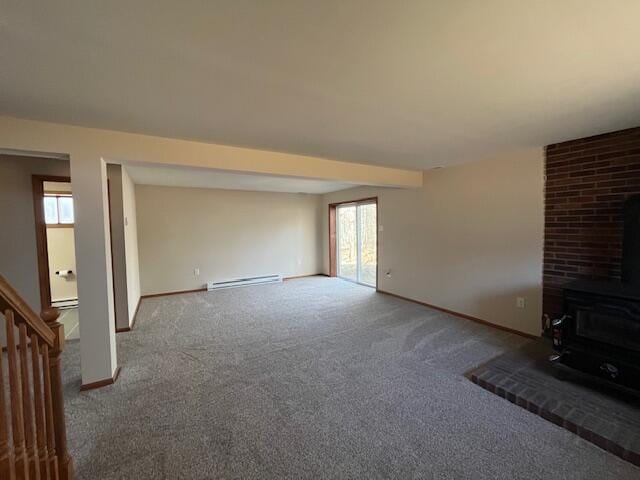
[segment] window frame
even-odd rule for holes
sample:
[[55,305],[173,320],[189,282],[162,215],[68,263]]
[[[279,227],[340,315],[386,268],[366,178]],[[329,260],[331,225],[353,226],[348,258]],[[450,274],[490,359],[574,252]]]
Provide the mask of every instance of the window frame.
[[[57,223],[47,223],[45,214],[44,218],[45,226],[48,228],[73,228],[75,223],[75,209],[73,203],[73,198],[72,193],[68,192],[43,192],[43,214],[45,213],[45,209],[44,204],[46,198],[56,198]],[[72,202],[72,209],[73,221],[69,223],[60,221],[61,216],[61,212],[60,201],[61,198],[70,198]]]

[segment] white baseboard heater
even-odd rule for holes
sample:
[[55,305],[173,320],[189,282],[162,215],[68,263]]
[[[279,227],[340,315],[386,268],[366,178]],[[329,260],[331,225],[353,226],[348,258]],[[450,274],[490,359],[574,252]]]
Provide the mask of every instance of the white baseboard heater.
[[270,275],[251,277],[215,282],[211,281],[207,282],[207,290],[211,291],[219,289],[233,288],[237,287],[255,285],[273,283],[279,283],[283,281],[282,275],[276,274],[278,275]]

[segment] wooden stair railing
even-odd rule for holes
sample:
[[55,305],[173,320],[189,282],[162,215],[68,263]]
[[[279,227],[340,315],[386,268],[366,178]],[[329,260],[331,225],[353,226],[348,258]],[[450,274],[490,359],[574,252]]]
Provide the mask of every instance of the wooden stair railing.
[[6,352],[0,353],[0,480],[71,480],[74,476],[73,462],[67,448],[60,356],[64,347],[64,327],[58,322],[59,312],[54,308],[45,308],[39,318],[7,281],[0,274],[0,311],[4,318],[4,331],[6,335]]

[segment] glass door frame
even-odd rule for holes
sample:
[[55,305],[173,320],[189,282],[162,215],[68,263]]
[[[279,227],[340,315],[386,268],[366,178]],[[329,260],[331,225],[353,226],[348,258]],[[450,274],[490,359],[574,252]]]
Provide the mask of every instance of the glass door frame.
[[[329,257],[330,269],[329,276],[339,278],[373,288],[377,289],[379,266],[379,222],[378,201],[378,197],[371,197],[361,199],[329,204]],[[338,208],[352,206],[356,207],[356,253],[357,257],[356,270],[356,280],[344,277],[340,275],[339,257],[338,252],[339,238],[338,213]],[[372,204],[376,206],[376,223],[375,227],[376,231],[376,281],[374,285],[367,283],[361,281],[361,234],[360,215],[357,207],[361,205],[369,205]]]

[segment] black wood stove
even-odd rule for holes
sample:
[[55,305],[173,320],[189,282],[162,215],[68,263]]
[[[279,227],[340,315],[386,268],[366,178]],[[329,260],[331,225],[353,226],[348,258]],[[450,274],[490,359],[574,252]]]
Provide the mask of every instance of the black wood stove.
[[564,316],[551,322],[551,331],[554,348],[559,353],[551,357],[552,361],[558,361],[571,367],[595,374],[636,389],[640,389],[640,194],[626,200],[624,215],[625,219],[622,267],[622,281],[617,282],[577,280],[567,285],[564,290]]

